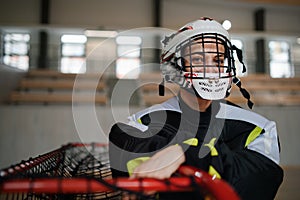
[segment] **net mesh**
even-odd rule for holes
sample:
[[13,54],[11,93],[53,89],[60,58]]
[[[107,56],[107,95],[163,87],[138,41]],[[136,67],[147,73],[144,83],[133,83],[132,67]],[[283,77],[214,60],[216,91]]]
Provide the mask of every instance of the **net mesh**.
[[[18,164],[2,170],[0,171],[1,178],[1,182],[14,179],[15,180],[27,178],[31,180],[42,178],[56,178],[56,180],[68,178],[80,177],[91,178],[97,180],[103,180],[111,178],[111,174],[108,155],[108,146],[101,144],[68,144],[58,149],[35,158],[31,158],[27,161],[23,161]],[[111,191],[99,192],[66,194],[60,193],[56,194],[38,193],[33,192],[19,193],[4,193],[0,194],[0,199],[118,199],[120,192]]]

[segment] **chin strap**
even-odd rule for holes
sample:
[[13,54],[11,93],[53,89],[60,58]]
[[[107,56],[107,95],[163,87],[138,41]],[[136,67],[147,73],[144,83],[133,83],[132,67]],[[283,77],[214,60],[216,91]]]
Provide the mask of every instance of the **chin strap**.
[[243,97],[247,99],[247,103],[249,108],[252,109],[252,108],[254,104],[250,99],[250,95],[249,93],[246,89],[242,88],[242,85],[240,79],[236,77],[233,78],[233,83],[239,87],[241,94],[242,92]]
[[165,79],[163,78],[161,83],[159,85],[159,96],[164,96],[165,90],[165,86],[164,85]]

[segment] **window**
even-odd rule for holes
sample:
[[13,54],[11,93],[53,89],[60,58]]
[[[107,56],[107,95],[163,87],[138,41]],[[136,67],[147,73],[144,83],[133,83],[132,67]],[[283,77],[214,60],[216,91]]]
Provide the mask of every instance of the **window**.
[[[234,51],[233,55],[234,57],[236,70],[237,76],[242,77],[240,76],[245,76],[247,72],[246,73],[242,73],[243,65],[239,62],[236,52]],[[237,48],[242,50],[243,52],[243,57],[245,57],[245,53],[244,54],[243,47],[243,42],[240,40],[236,39],[232,39],[231,42],[233,46],[234,44]],[[245,60],[245,58],[244,59],[243,61],[246,66],[247,66]]]
[[116,74],[117,78],[122,79],[137,79],[140,73],[140,68],[141,46],[142,40],[140,37],[134,36],[120,36],[116,38],[117,48],[117,54],[118,58],[116,62]]
[[86,71],[86,67],[85,48],[87,40],[87,39],[85,35],[63,35],[61,38],[61,64],[60,71],[63,73],[85,73]]
[[290,56],[290,46],[287,42],[283,41],[270,41],[269,43],[270,61],[269,65],[270,67],[270,73],[271,77],[275,78],[286,77],[292,77],[294,73],[293,73]]
[[27,71],[29,67],[29,55],[30,43],[29,45],[30,39],[30,35],[28,34],[12,33],[8,33],[4,35],[4,48],[3,63],[7,65],[21,69]]

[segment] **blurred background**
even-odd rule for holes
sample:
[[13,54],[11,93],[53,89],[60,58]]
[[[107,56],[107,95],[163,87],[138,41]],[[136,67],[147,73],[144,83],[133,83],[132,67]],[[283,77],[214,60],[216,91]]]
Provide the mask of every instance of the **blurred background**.
[[[107,135],[113,122],[124,120],[131,113],[169,98],[176,92],[176,88],[170,84],[164,97],[158,97],[157,86],[161,80],[159,69],[160,41],[168,34],[189,22],[204,16],[211,17],[223,24],[231,35],[231,42],[243,50],[247,72],[243,74],[240,64],[236,63],[238,69],[237,74],[242,80],[243,86],[249,90],[255,104],[253,110],[276,122],[281,144],[281,165],[285,170],[285,179],[276,199],[300,199],[300,159],[299,136],[300,102],[300,1],[294,0],[123,0],[0,0],[0,140],[0,169],[49,151],[71,142],[107,142]],[[246,102],[234,87],[230,100],[246,108]]]

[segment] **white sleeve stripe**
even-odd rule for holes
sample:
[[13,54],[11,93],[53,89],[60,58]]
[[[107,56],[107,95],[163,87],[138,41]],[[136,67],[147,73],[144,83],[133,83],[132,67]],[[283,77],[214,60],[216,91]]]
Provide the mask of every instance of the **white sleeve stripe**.
[[173,97],[166,101],[161,104],[154,105],[150,107],[140,111],[128,117],[129,122],[127,124],[136,128],[144,132],[145,131],[148,129],[148,126],[142,124],[137,121],[147,114],[157,111],[167,110],[179,112],[181,113],[181,110],[178,101],[177,97]]
[[245,121],[253,124],[262,128],[266,128],[265,127],[270,121],[264,117],[258,114],[251,111],[245,110],[238,107],[237,107],[222,103],[220,103],[221,107],[220,106],[220,110],[216,116],[217,118],[230,119]]
[[174,111],[182,113],[181,112],[181,111],[178,101],[177,97],[172,97],[174,98],[171,98],[165,102],[164,102],[161,104],[157,104],[143,110],[138,112],[131,116],[133,118],[131,119],[137,120],[144,116],[144,115],[148,114],[152,112],[166,110]]
[[280,159],[279,154],[279,150],[277,133],[276,126],[275,122],[271,121],[260,115],[256,113],[233,106],[221,103],[221,107],[220,110],[216,116],[218,118],[230,119],[237,120],[245,121],[253,124],[265,130],[265,134],[262,134],[249,144],[247,148],[253,150],[262,154],[270,159],[276,163],[279,164]]

